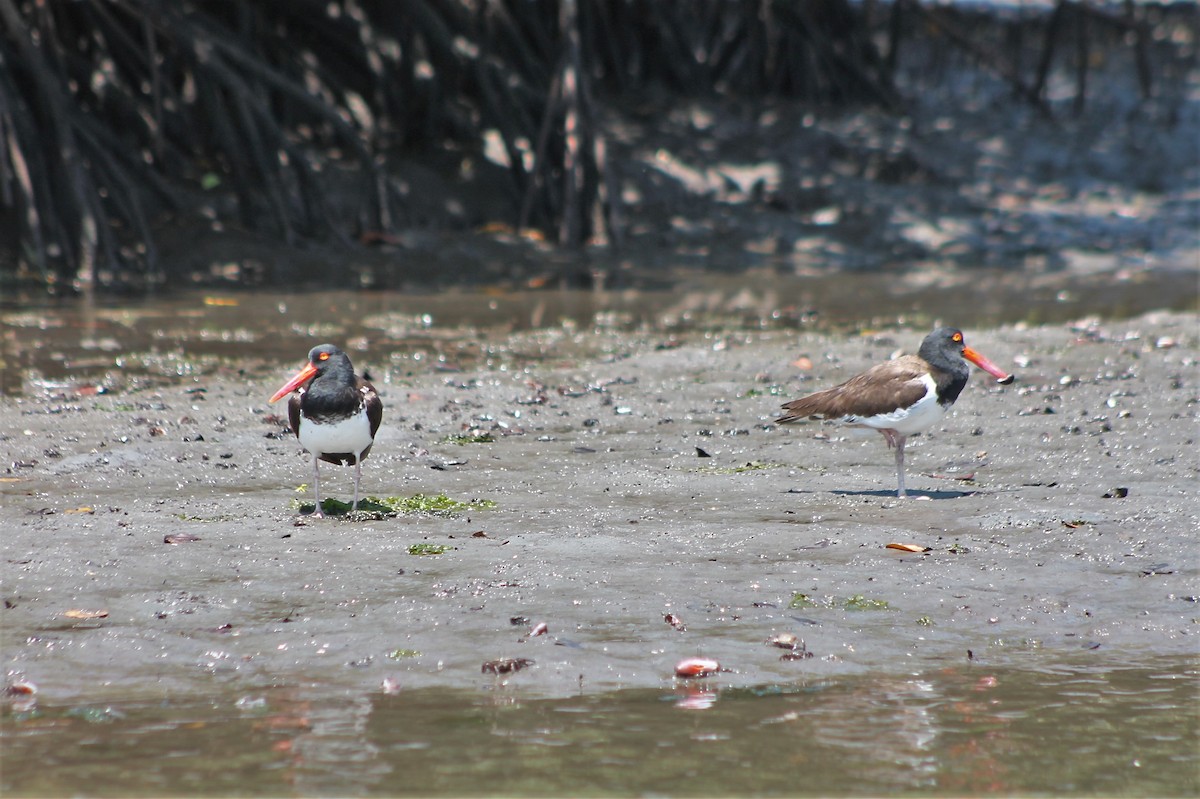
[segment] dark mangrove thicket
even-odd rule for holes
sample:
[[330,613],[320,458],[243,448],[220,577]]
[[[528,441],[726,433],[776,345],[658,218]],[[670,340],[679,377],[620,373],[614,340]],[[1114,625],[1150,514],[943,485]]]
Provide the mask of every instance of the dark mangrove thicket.
[[[621,165],[602,111],[637,102],[666,105],[684,99],[794,100],[820,108],[866,108],[906,114],[906,88],[896,80],[897,62],[911,47],[943,63],[951,56],[1010,84],[1014,98],[1048,116],[1077,112],[1087,104],[1095,54],[1115,49],[1125,52],[1146,98],[1159,91],[1163,71],[1194,67],[1195,7],[1063,0],[1037,8],[868,0],[369,0],[0,0],[0,279],[3,285],[34,284],[56,293],[95,288],[138,290],[169,282],[155,239],[164,218],[253,230],[289,246],[362,247],[423,223],[422,201],[390,169],[396,158],[481,150],[489,136],[504,166],[509,218],[488,220],[511,231],[534,231],[557,246],[620,246],[627,215],[617,180]],[[1047,79],[1052,69],[1069,71],[1075,94],[1067,104],[1047,101]]]

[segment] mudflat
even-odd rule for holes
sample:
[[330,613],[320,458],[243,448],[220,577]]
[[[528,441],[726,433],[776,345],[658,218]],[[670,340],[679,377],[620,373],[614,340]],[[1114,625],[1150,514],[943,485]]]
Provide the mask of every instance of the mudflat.
[[[585,357],[569,357],[571,329],[515,334],[496,352],[541,352],[540,359],[496,357],[475,371],[397,372],[365,362],[385,402],[384,423],[363,473],[364,496],[442,496],[472,504],[448,515],[367,513],[310,520],[302,511],[310,462],[266,400],[316,341],[297,340],[295,362],[277,364],[277,374],[231,367],[172,385],[89,396],[59,390],[0,399],[2,648],[7,678],[34,682],[41,696],[64,702],[211,691],[215,680],[239,685],[294,684],[374,691],[381,685],[466,687],[502,679],[547,696],[665,684],[684,657],[715,658],[725,685],[755,685],[804,675],[927,669],[969,658],[998,663],[1127,659],[1198,653],[1197,504],[1200,331],[1194,314],[1156,313],[1122,321],[965,331],[968,343],[1018,377],[1005,387],[978,370],[944,422],[908,444],[909,500],[896,499],[893,460],[882,439],[820,423],[776,427],[779,404],[918,346],[926,329],[850,337],[771,331],[697,333],[679,338],[612,332]],[[352,470],[322,466],[322,492],[349,501]],[[532,662],[499,676],[484,668],[500,658]],[[796,641],[790,654],[767,642],[780,637]]]

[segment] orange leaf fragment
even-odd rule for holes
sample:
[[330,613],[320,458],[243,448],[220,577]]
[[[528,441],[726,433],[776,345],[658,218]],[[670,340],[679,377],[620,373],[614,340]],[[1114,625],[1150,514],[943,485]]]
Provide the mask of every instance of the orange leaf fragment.
[[89,506],[82,506],[77,508],[65,510],[64,513],[69,514],[93,514],[95,511],[93,507]]
[[813,369],[813,361],[807,356],[800,356],[790,364],[795,368],[806,371]]
[[101,618],[106,618],[109,614],[107,610],[90,610],[72,609],[61,614],[66,618],[87,620]]
[[916,553],[921,553],[930,551],[930,547],[919,545],[903,543],[887,543],[886,548]]

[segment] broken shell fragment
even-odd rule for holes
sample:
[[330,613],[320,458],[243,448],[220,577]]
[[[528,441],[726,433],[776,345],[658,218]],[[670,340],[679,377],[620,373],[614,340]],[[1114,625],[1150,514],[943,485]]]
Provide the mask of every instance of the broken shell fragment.
[[88,620],[105,618],[109,615],[107,610],[92,610],[72,609],[65,611],[62,615],[65,618],[81,620]]

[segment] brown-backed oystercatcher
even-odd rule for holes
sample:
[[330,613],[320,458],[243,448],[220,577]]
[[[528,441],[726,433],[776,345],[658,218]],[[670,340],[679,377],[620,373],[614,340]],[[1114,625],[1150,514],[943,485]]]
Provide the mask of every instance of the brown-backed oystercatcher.
[[904,449],[908,437],[932,427],[955,402],[969,378],[968,360],[1006,385],[1016,379],[964,343],[962,331],[940,326],[923,340],[917,355],[905,355],[877,365],[836,386],[787,403],[781,407],[788,413],[775,421],[779,423],[791,423],[814,417],[838,421],[848,426],[877,429],[895,451],[899,497],[906,497],[904,474]]
[[310,350],[307,364],[269,399],[272,404],[295,390],[288,404],[290,426],[304,448],[312,455],[316,505],[314,517],[323,517],[319,486],[319,461],[327,462],[355,466],[355,486],[352,510],[357,510],[362,461],[369,454],[382,417],[382,403],[373,385],[365,379],[355,375],[350,359],[342,350],[332,344],[323,344]]

